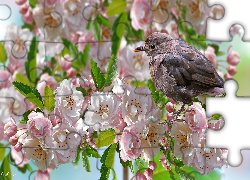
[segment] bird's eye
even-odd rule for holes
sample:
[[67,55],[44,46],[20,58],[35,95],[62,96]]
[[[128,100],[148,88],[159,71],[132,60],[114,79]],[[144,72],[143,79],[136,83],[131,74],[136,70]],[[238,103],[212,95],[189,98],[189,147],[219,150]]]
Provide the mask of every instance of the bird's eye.
[[153,49],[155,48],[155,45],[150,45],[150,48]]

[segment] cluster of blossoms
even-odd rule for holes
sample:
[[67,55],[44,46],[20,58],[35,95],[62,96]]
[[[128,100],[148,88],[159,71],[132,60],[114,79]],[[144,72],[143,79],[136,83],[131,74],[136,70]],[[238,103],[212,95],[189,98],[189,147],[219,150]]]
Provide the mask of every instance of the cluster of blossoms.
[[[0,71],[0,141],[8,141],[11,146],[11,155],[17,165],[22,168],[33,159],[38,169],[36,179],[43,179],[49,177],[48,173],[62,164],[79,161],[79,151],[91,150],[96,157],[100,156],[96,150],[101,147],[98,138],[99,133],[108,132],[114,134],[114,139],[108,145],[117,144],[117,150],[123,162],[144,161],[149,164],[144,172],[137,173],[133,178],[140,179],[152,179],[155,172],[158,160],[154,159],[159,152],[164,152],[159,159],[160,163],[167,171],[171,171],[176,159],[181,160],[187,166],[191,166],[201,173],[208,174],[215,168],[220,168],[226,164],[227,150],[221,149],[205,148],[205,132],[207,128],[220,129],[224,123],[223,119],[217,120],[207,119],[201,103],[195,102],[189,107],[182,121],[176,121],[171,125],[160,123],[161,118],[172,120],[178,105],[171,98],[167,98],[148,85],[150,80],[149,59],[144,52],[135,53],[131,51],[136,47],[143,45],[142,39],[153,32],[158,31],[169,34],[174,38],[182,38],[192,45],[197,45],[200,41],[193,44],[188,37],[191,31],[186,23],[183,31],[179,31],[179,25],[184,19],[192,24],[196,33],[203,36],[206,30],[205,21],[208,16],[218,18],[224,14],[224,10],[219,6],[215,6],[209,10],[205,0],[196,1],[192,0],[160,0],[156,1],[142,0],[126,1],[124,8],[119,14],[112,14],[112,5],[109,1],[87,0],[42,0],[36,1],[31,4],[26,0],[16,0],[25,25],[21,27],[14,24],[7,26],[4,44],[0,43],[0,52],[5,55],[7,59],[1,59],[4,55],[0,57],[1,66]],[[239,54],[233,50],[231,44],[228,48],[227,60],[217,60],[218,56],[222,55],[217,44],[206,44],[205,47],[198,45],[197,49],[201,50],[222,77],[226,80],[232,78],[237,72],[236,67],[240,60]],[[112,53],[118,58],[117,67],[113,70],[118,74],[112,79],[112,83],[102,88],[97,80],[104,72],[107,76],[113,73],[108,72]],[[12,82],[21,82],[26,89],[33,88],[36,97],[33,101],[24,91],[19,91],[21,87],[14,89]],[[43,109],[41,104],[45,104],[48,87],[53,91],[54,101],[53,108],[47,109],[48,103]],[[231,28],[230,32],[232,36],[236,34],[242,36],[242,29],[236,25]],[[128,30],[119,25],[120,33],[115,34],[118,23],[127,25]],[[171,154],[174,162],[169,162],[167,152]],[[79,58],[75,58],[74,48],[79,52]],[[142,87],[135,87],[135,78]],[[93,71],[93,61],[98,68]],[[40,42],[35,44],[36,39]],[[204,156],[209,157],[204,160]]]

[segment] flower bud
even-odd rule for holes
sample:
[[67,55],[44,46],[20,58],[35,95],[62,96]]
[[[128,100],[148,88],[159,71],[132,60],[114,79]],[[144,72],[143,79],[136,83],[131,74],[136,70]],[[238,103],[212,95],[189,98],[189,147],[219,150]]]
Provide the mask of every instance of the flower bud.
[[24,5],[21,5],[19,10],[20,14],[24,14],[23,15],[27,13],[28,9],[28,5],[26,4],[22,4]]
[[234,75],[237,73],[237,70],[235,66],[233,66],[229,65],[228,70],[229,75],[233,76]]
[[240,57],[239,53],[236,52],[232,50],[232,44],[228,49],[227,62],[231,65],[236,66],[240,61]]
[[5,124],[4,129],[5,136],[6,135],[10,137],[16,134],[17,130],[17,126],[15,120],[11,117],[10,116],[10,121],[9,122]]
[[14,146],[14,149],[18,152],[21,150],[22,146],[19,142]]
[[168,102],[165,107],[166,107],[166,110],[171,113],[172,111],[173,113],[174,108],[174,104],[172,102]]
[[68,71],[67,69],[67,73],[70,78],[71,78],[75,77],[76,73],[76,71],[72,66]]
[[72,66],[72,62],[70,61],[71,57],[69,55],[65,55],[65,57],[61,57],[60,63],[60,67],[61,67],[63,71],[65,71],[69,70]]
[[153,170],[149,168],[144,172],[145,177],[146,175],[147,180],[153,180]]
[[224,77],[226,81],[227,80],[233,79],[232,78],[232,76],[228,73],[226,73]]
[[22,5],[28,1],[26,0],[15,0],[16,4],[21,5]]
[[155,171],[157,167],[157,165],[155,161],[150,161],[148,166],[151,170]]
[[13,137],[12,135],[9,139],[9,144],[13,146],[15,146],[17,144],[18,140],[15,134]]

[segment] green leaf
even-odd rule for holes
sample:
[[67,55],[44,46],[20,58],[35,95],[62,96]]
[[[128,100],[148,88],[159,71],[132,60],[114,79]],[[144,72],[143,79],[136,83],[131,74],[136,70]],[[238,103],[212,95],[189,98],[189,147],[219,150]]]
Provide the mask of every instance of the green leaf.
[[89,157],[91,156],[97,158],[101,158],[101,157],[98,153],[98,151],[91,146],[87,146],[86,148],[86,152]]
[[123,13],[119,15],[119,16],[115,21],[112,27],[113,34],[112,37],[112,41],[111,54],[115,55],[116,56],[117,56],[120,46],[121,41],[125,28],[127,21],[127,12],[123,12]]
[[91,21],[92,18],[91,15],[88,20],[88,23],[86,27],[86,30],[90,30],[91,28],[92,19]]
[[85,150],[83,151],[82,152],[82,164],[85,169],[87,172],[91,172],[90,167],[90,166],[87,154]]
[[79,145],[77,148],[77,155],[74,161],[72,162],[75,168],[79,167],[78,166],[78,163],[80,159],[80,150],[81,152]]
[[82,58],[82,62],[85,66],[87,63],[88,57],[89,53],[88,55],[90,48],[90,43],[87,43],[84,49]]
[[31,8],[36,8],[34,7],[38,4],[39,0],[29,0],[29,6],[30,4]]
[[106,87],[111,85],[112,83],[112,82],[118,74],[117,68],[118,68],[117,62],[118,62],[117,56],[116,58],[114,55],[112,55],[107,69],[107,73],[105,79],[106,79],[105,84],[104,86]]
[[30,101],[34,104],[38,106],[39,108],[43,110],[44,108],[42,98],[40,94],[37,89],[36,89],[33,87],[31,87],[20,82],[18,82],[14,81],[13,83],[12,81],[13,86],[23,95]]
[[220,114],[214,114],[213,116],[212,114],[213,120],[218,120],[222,118],[222,115]]
[[[104,152],[102,156],[100,161],[101,161],[102,164],[100,172],[101,172],[101,178],[99,179],[104,180],[108,180],[110,172],[110,168],[112,167],[107,167],[106,165],[106,160],[108,161],[107,162],[110,163],[110,160],[108,160],[107,159],[112,158],[111,157],[113,153],[113,150],[115,150],[116,143],[114,143],[115,145],[114,147],[113,144],[108,147]],[[108,154],[111,153],[111,155]]]
[[76,87],[76,90],[82,92],[84,97],[89,96],[89,95],[85,89],[80,86],[81,87]]
[[28,79],[30,80],[33,85],[35,85],[35,82],[37,73],[36,64],[37,48],[37,36],[34,36],[30,45],[30,49],[27,56],[27,61],[25,63],[25,68]]
[[20,82],[26,85],[30,86],[30,82],[29,81],[23,74],[19,73],[16,74],[16,79],[14,79],[18,82]]
[[115,138],[116,134],[114,132],[108,131],[103,131],[105,132],[101,132],[101,133],[96,140],[96,146],[99,148],[106,146],[112,143]]
[[105,75],[104,73],[100,73],[100,69],[97,65],[97,63],[95,63],[91,58],[90,62],[91,70],[91,74],[94,81],[95,85],[98,89],[100,89],[104,86],[105,82]]
[[23,29],[29,29],[31,32],[36,28],[30,24],[24,24],[24,25],[20,27]]
[[37,108],[36,110],[29,110],[24,113],[23,116],[24,119],[19,121],[19,123],[23,124],[27,124],[27,122],[29,119],[28,120],[28,116],[32,111],[37,112],[39,112],[44,113],[40,110],[42,109]]
[[109,16],[113,16],[118,14],[123,13],[126,7],[126,3],[127,5],[126,1],[122,0],[113,0],[115,1],[111,2],[107,9],[107,15]]
[[111,145],[107,156],[106,157],[105,162],[105,166],[109,168],[111,168],[113,166],[115,153],[116,147],[117,144],[115,143]]
[[98,17],[101,21],[101,24],[107,27],[112,27],[112,25],[107,18],[102,15],[103,14],[98,14],[97,19]]
[[95,37],[97,40],[97,41],[101,41],[101,33],[98,21],[98,19],[96,19],[95,21],[94,19],[93,26],[93,33]]
[[0,143],[0,163],[3,159],[5,154],[5,151],[6,147],[5,149],[4,144]]
[[0,169],[0,180],[8,180],[6,179],[11,180],[12,178],[10,164],[9,159],[9,155],[7,155],[2,162]]
[[6,50],[5,52],[4,46],[1,42],[0,45],[0,61],[1,63],[5,63],[7,59]]
[[61,38],[62,41],[65,47],[65,48],[62,52],[62,56],[65,56],[68,52],[71,54],[68,54],[72,57],[71,58],[75,60],[76,59],[78,55],[78,51],[74,43],[71,43],[68,39],[64,38]]
[[52,108],[53,108],[55,99],[54,96],[52,89],[48,86],[47,85],[44,89],[44,104],[47,110],[51,112]]

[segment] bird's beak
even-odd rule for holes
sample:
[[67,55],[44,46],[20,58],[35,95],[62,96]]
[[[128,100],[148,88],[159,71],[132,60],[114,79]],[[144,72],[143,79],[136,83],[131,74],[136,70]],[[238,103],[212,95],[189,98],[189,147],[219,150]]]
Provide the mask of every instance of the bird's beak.
[[139,46],[141,47],[137,47],[137,48],[133,50],[134,52],[145,51],[143,46]]

